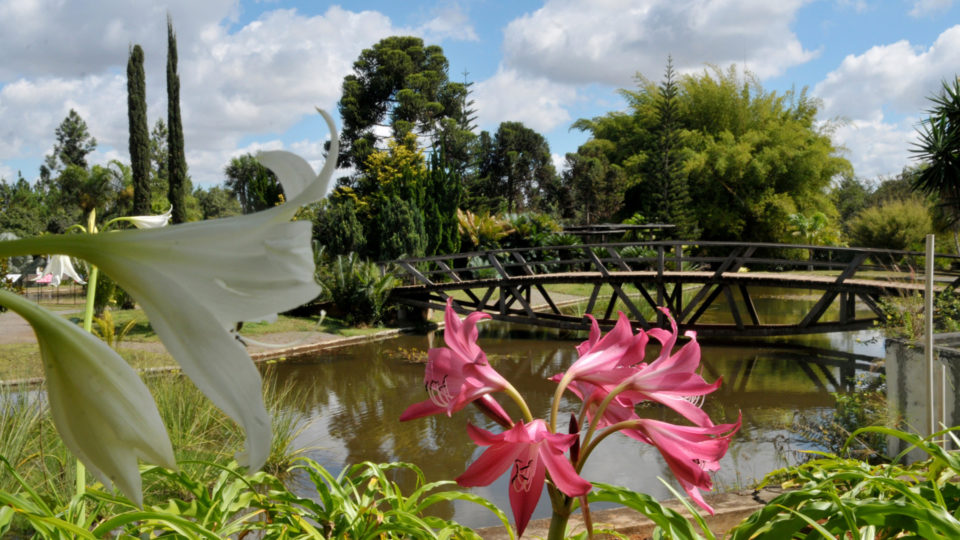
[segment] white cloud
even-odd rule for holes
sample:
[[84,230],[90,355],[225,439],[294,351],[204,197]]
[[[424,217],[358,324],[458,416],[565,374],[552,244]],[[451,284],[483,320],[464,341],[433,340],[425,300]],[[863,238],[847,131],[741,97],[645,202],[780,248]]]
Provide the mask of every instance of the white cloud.
[[942,12],[948,10],[953,3],[953,0],[914,0],[912,8],[909,13],[912,16],[917,18]]
[[[249,139],[276,138],[314,113],[316,106],[335,112],[343,79],[362,50],[390,35],[401,33],[384,14],[368,11],[355,13],[333,6],[321,15],[308,17],[291,10],[275,10],[231,33],[227,25],[235,3],[222,1],[218,12],[202,1],[196,16],[176,18],[176,6],[171,7],[178,39],[180,100],[189,173],[197,185],[221,182],[223,167]],[[136,39],[145,50],[149,125],[159,118],[166,120],[166,33],[165,12],[158,13],[156,23],[138,27],[129,21],[127,2],[104,3],[98,18],[75,14],[65,6],[37,5],[21,0],[16,3],[0,0],[0,34],[12,24],[1,15],[17,8],[25,13],[16,16],[38,27],[23,29],[20,34],[26,36],[67,34],[64,21],[72,17],[82,21],[97,19],[122,22],[89,30],[81,24],[70,46],[81,50],[83,67],[63,67],[61,44],[40,44],[48,48],[35,52],[32,68],[27,61],[8,63],[11,37],[0,37],[0,85],[3,73],[23,74],[0,88],[0,161],[44,155],[52,144],[54,130],[72,107],[87,121],[91,134],[97,138],[101,151],[90,157],[95,161],[113,151],[127,162],[126,65],[129,41]],[[97,36],[111,31],[124,36],[120,43]],[[37,22],[27,16],[39,11],[54,11]],[[328,134],[322,126],[316,136],[325,138]],[[37,171],[24,171],[30,179]]]
[[443,7],[436,16],[422,25],[417,33],[423,35],[426,42],[433,43],[446,40],[478,41],[479,39],[474,28],[470,22],[469,18],[460,5],[454,4]]
[[942,81],[954,76],[960,61],[960,24],[943,32],[930,47],[924,50],[904,41],[873,47],[862,54],[847,56],[837,69],[829,73],[825,79],[814,87],[813,94],[824,100],[821,115],[825,117],[843,116],[850,124],[837,130],[833,139],[851,150],[850,158],[858,175],[869,176],[894,174],[910,163],[909,147],[915,136],[915,126],[929,106],[928,97],[940,90]]
[[129,46],[136,42],[159,54],[165,54],[167,13],[171,14],[181,47],[192,47],[192,37],[199,34],[201,29],[236,15],[237,0],[207,0],[200,2],[189,0],[170,0],[162,3],[132,2],[125,0],[98,0],[94,3],[63,0],[0,0],[0,83],[22,76],[36,76],[79,77],[100,72],[115,66],[125,66]]
[[543,77],[531,77],[511,69],[505,69],[501,66],[495,75],[489,79],[476,83],[472,96],[475,101],[475,107],[478,112],[478,124],[482,129],[495,130],[501,121],[518,121],[539,132],[547,132],[570,120],[570,115],[565,107],[577,99],[577,92],[572,86],[553,82]]
[[882,176],[890,176],[900,172],[904,167],[915,163],[909,150],[911,143],[915,140],[914,121],[909,118],[899,122],[884,121],[880,116],[872,119],[855,120],[837,128],[832,138],[847,149],[846,157],[851,160],[857,176],[864,178],[876,178]]
[[571,83],[601,83],[619,86],[630,86],[637,72],[654,79],[662,72],[667,56],[672,54],[677,68],[682,71],[701,68],[704,62],[722,66],[745,63],[749,69],[762,78],[781,74],[786,68],[809,61],[816,54],[805,50],[790,27],[796,12],[803,4],[803,0],[768,1],[764,0],[655,0],[644,2],[629,0],[608,0],[591,3],[588,10],[578,0],[548,0],[544,7],[511,22],[506,29],[504,47],[507,67],[559,81]]

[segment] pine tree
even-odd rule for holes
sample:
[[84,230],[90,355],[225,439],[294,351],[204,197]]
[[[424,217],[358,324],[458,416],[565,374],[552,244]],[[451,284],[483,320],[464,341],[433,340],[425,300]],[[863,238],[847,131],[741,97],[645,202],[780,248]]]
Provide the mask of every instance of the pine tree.
[[185,191],[187,168],[184,151],[184,143],[179,101],[179,78],[177,74],[177,56],[176,39],[171,20],[168,16],[167,24],[168,29],[167,87],[168,99],[168,181],[169,190],[168,198],[173,208],[172,215],[172,223],[182,223],[186,221]]
[[651,177],[657,188],[652,192],[656,214],[653,216],[656,221],[675,224],[673,237],[684,239],[695,239],[698,233],[686,176],[679,153],[682,146],[678,93],[678,89],[672,65],[672,58],[668,57],[664,80],[659,86],[658,99],[655,106],[658,117],[655,151],[652,162]]
[[146,215],[151,213],[150,168],[150,139],[147,118],[147,108],[145,91],[144,54],[141,45],[137,44],[131,48],[127,68],[128,110],[129,132],[129,148],[134,189],[133,215]]

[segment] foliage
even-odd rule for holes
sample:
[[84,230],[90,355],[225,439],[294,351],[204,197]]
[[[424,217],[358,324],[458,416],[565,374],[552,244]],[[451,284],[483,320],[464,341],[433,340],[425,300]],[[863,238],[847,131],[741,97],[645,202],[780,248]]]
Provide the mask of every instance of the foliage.
[[503,248],[537,247],[546,245],[547,238],[554,234],[561,232],[562,228],[557,221],[547,214],[530,212],[515,214],[507,214],[502,217],[509,225],[512,230],[504,237],[500,243]]
[[850,242],[857,246],[901,250],[922,250],[923,242],[926,235],[933,232],[933,225],[926,205],[920,199],[912,198],[904,200],[894,200],[864,209],[853,218],[849,224]]
[[329,255],[345,255],[352,252],[361,253],[365,251],[366,238],[364,228],[357,210],[357,204],[354,198],[333,196],[329,198],[319,206],[314,222],[314,237]]
[[[693,207],[695,220],[705,240],[734,240],[777,241],[785,235],[788,216],[802,209],[808,212],[830,210],[824,193],[834,177],[850,171],[850,165],[832,144],[828,130],[815,122],[818,103],[803,92],[788,92],[782,95],[764,90],[752,76],[740,76],[733,67],[727,72],[714,68],[701,74],[684,76],[677,85],[677,130],[683,132],[677,151],[682,160],[691,199],[698,202]],[[656,179],[651,177],[650,168],[657,155],[660,91],[653,83],[643,81],[639,89],[621,91],[629,104],[630,110],[577,121],[573,127],[589,131],[593,139],[610,141],[608,156],[610,162],[623,168],[631,185],[623,212],[628,215],[639,212],[646,216],[658,216],[659,210],[651,193],[656,189]]]
[[378,265],[370,261],[361,259],[356,253],[345,255],[338,255],[329,262],[318,261],[316,278],[323,288],[321,300],[334,303],[339,313],[349,322],[359,324],[377,324],[382,320],[388,310],[387,301],[391,290],[399,284],[399,280],[389,272],[381,269]]
[[568,214],[580,223],[588,224],[609,222],[623,205],[627,181],[626,175],[621,167],[615,164],[611,164],[608,155],[612,153],[609,147],[613,142],[593,139],[580,146],[576,153],[567,153],[566,158],[567,166],[563,174],[563,181],[572,192],[572,201],[577,202]]
[[83,168],[87,168],[86,156],[96,149],[97,141],[90,134],[86,123],[74,109],[70,109],[68,115],[55,130],[56,141],[52,153],[46,156],[40,172],[41,182],[47,182],[54,173],[58,172],[71,165]]
[[503,122],[499,126],[495,135],[491,138],[488,132],[482,132],[478,141],[477,159],[478,163],[476,172],[467,185],[469,193],[466,208],[476,211],[494,211],[505,210],[511,212],[529,210],[545,210],[556,203],[543,196],[556,190],[551,189],[556,175],[548,143],[542,135],[518,122]]
[[199,187],[195,190],[193,195],[199,207],[201,214],[203,220],[240,215],[243,211],[240,203],[229,189],[217,185],[206,189]]
[[920,448],[930,456],[929,460],[908,466],[895,463],[887,465],[871,465],[863,461],[827,455],[807,463],[768,475],[764,483],[782,479],[781,485],[788,489],[731,530],[726,537],[732,540],[755,538],[907,538],[946,539],[960,537],[960,521],[955,517],[960,509],[960,485],[957,481],[960,470],[957,454],[946,452],[930,441],[934,438],[922,439],[910,434],[882,427],[868,427],[853,432],[850,440],[872,432],[882,436],[894,436]]
[[[425,46],[421,38],[409,36],[392,36],[381,40],[371,48],[363,50],[353,65],[353,72],[345,77],[342,84],[342,97],[338,106],[343,122],[339,162],[340,167],[354,166],[360,173],[364,172],[369,154],[381,146],[381,136],[374,129],[379,126],[390,126],[390,136],[401,141],[408,134],[424,135],[431,140],[437,140],[443,132],[444,140],[451,143],[462,139],[457,133],[469,131],[468,84],[451,82],[448,77],[448,62],[441,47],[434,45]],[[452,154],[456,153],[452,147],[447,149]]]
[[121,325],[115,322],[110,309],[105,308],[101,316],[93,318],[94,328],[94,333],[111,347],[117,349],[127,335],[138,323],[138,319],[132,319]]
[[171,220],[174,225],[188,221],[185,196],[190,191],[187,178],[187,166],[185,156],[183,130],[180,109],[180,98],[179,94],[180,84],[177,69],[178,60],[176,38],[173,28],[172,19],[168,16],[167,22],[168,40],[167,66],[166,67],[168,135],[167,142],[167,167],[168,199],[173,207],[173,212]]
[[835,403],[834,410],[817,414],[812,417],[798,417],[791,428],[805,438],[832,453],[839,454],[845,449],[853,456],[863,460],[880,461],[887,459],[887,436],[877,432],[865,432],[851,439],[851,434],[863,426],[890,426],[890,417],[886,399],[886,378],[881,375],[860,376],[854,382],[853,391],[832,393]]
[[474,214],[467,210],[458,209],[457,214],[460,235],[464,246],[469,250],[498,249],[500,240],[513,232],[509,222],[501,218],[493,216],[486,212]]
[[[155,467],[146,468],[143,475],[178,487],[181,494],[162,502],[138,507],[128,500],[94,489],[64,505],[52,506],[45,503],[23,478],[17,477],[21,489],[16,492],[0,491],[0,500],[10,512],[0,512],[0,534],[9,532],[14,516],[28,523],[30,531],[40,538],[97,538],[116,535],[125,538],[243,538],[251,534],[264,540],[292,538],[421,539],[480,539],[474,532],[452,521],[430,515],[432,506],[458,500],[467,501],[488,509],[506,525],[507,517],[489,502],[475,495],[449,490],[451,481],[426,482],[422,472],[414,465],[403,463],[377,464],[366,462],[345,469],[336,477],[312,459],[300,458],[289,472],[301,471],[314,485],[316,492],[312,498],[306,498],[292,492],[275,476],[262,472],[244,476],[235,463],[216,467],[217,474],[208,481],[201,481],[184,471],[174,472]],[[410,495],[403,493],[393,478],[411,475],[417,480]],[[3,463],[15,475],[13,468]]]
[[923,165],[913,180],[913,188],[925,194],[939,196],[942,205],[948,209],[948,216],[952,223],[960,220],[960,78],[955,77],[951,82],[943,81],[941,92],[929,98],[933,106],[927,111],[930,116],[920,124],[918,140],[912,150]]
[[425,255],[452,254],[459,252],[461,241],[458,229],[457,212],[462,197],[463,189],[461,174],[447,161],[446,149],[442,148],[438,151],[434,151],[431,156],[425,184],[423,210],[426,242]]
[[147,110],[144,65],[144,53],[139,44],[135,44],[130,50],[127,68],[129,145],[134,191],[133,215],[147,215],[151,213],[150,204],[151,199],[150,186],[150,165],[149,130],[147,118]]
[[419,257],[424,255],[425,243],[424,215],[415,203],[394,195],[389,198],[379,198],[375,201],[372,239],[376,242],[372,253],[381,260],[391,260],[403,257]]
[[232,159],[224,169],[226,179],[224,184],[232,193],[240,203],[243,213],[247,214],[259,211],[275,206],[281,202],[282,190],[275,174],[258,162],[252,154],[248,153]]

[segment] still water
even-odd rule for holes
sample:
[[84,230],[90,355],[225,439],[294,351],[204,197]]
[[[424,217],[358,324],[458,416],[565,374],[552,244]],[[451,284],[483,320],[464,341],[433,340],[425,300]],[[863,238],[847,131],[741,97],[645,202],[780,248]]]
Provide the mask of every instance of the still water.
[[[336,475],[347,463],[407,461],[422,467],[428,481],[454,479],[482,452],[468,437],[464,426],[469,422],[494,432],[500,429],[471,406],[449,418],[443,415],[401,423],[397,418],[408,405],[428,398],[422,384],[426,349],[443,344],[441,332],[433,336],[413,335],[332,351],[271,366],[271,374],[280,384],[291,383],[312,396],[310,408],[301,412],[306,426],[295,444]],[[730,490],[748,486],[770,471],[795,460],[795,451],[814,447],[787,428],[797,415],[813,415],[833,409],[832,392],[845,390],[845,379],[869,368],[869,361],[853,359],[843,353],[880,357],[883,353],[882,339],[870,331],[757,341],[701,342],[703,374],[707,380],[723,377],[721,389],[707,397],[703,407],[716,423],[733,422],[741,412],[744,425],[736,435],[714,478],[715,490]],[[535,417],[547,418],[555,386],[547,378],[566,369],[576,358],[575,347],[586,334],[486,322],[480,325],[479,345],[486,351],[493,366],[523,393]],[[656,449],[618,434],[603,441],[582,471],[585,479],[626,486],[662,499],[672,496],[657,478],[672,480],[672,475]],[[496,518],[484,509],[464,502],[436,509],[437,513],[473,528],[498,524]],[[505,475],[490,486],[472,489],[509,513]],[[771,317],[791,303],[772,297],[768,300],[756,297],[757,307]],[[543,496],[533,518],[549,517],[549,500]],[[639,412],[654,417],[675,420],[660,408],[650,407]],[[293,479],[294,489],[309,497],[311,489],[303,479]],[[565,419],[579,408],[575,399],[564,403]],[[498,398],[515,419],[521,416],[502,395]],[[792,291],[794,303],[811,300]]]

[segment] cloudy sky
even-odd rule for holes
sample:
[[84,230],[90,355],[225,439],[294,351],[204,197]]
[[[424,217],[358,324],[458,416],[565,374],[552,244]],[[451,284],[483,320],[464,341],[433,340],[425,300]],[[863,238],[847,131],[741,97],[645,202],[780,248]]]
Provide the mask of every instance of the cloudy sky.
[[932,93],[960,71],[960,8],[951,0],[573,0],[517,1],[472,0],[360,1],[340,4],[318,1],[250,0],[171,0],[164,2],[117,0],[0,0],[0,177],[13,181],[19,170],[27,180],[36,178],[43,156],[52,149],[55,128],[73,107],[87,122],[99,145],[91,161],[101,164],[116,158],[128,163],[125,68],[129,47],[136,42],[145,49],[149,124],[165,116],[166,14],[172,15],[178,39],[181,104],[190,174],[198,185],[221,183],[223,167],[231,157],[262,148],[285,148],[301,154],[319,167],[327,132],[314,111],[315,105],[335,112],[341,83],[361,50],[392,34],[416,35],[443,47],[451,64],[450,78],[472,81],[479,128],[494,131],[501,121],[520,121],[546,135],[557,160],[586,140],[584,134],[568,130],[572,121],[626,107],[615,90],[634,87],[636,74],[659,81],[668,54],[682,73],[702,71],[708,64],[744,67],[759,77],[767,90],[804,89],[822,100],[821,119],[839,121],[834,137],[863,179],[895,174],[910,162],[909,146]]

